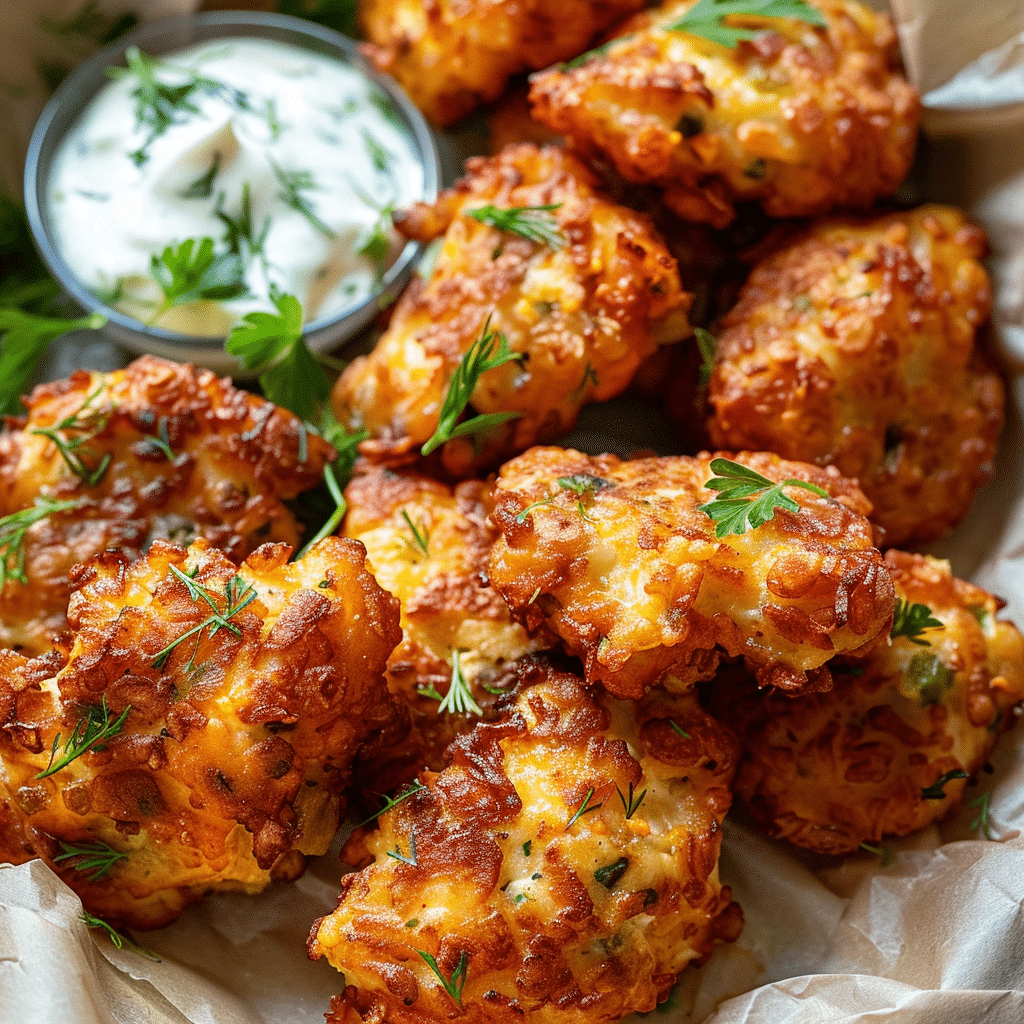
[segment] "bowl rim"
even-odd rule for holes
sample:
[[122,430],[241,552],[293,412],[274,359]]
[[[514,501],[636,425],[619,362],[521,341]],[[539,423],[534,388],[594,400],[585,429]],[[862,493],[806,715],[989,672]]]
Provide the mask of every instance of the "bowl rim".
[[[270,39],[300,47],[346,62],[383,90],[402,114],[424,173],[423,202],[435,201],[442,183],[441,157],[432,131],[423,116],[394,79],[378,71],[360,52],[358,42],[332,29],[290,15],[247,11],[216,11],[165,17],[140,25],[78,64],[50,97],[37,120],[29,142],[24,171],[24,205],[33,240],[41,259],[64,290],[85,310],[98,312],[107,318],[106,332],[134,350],[167,355],[185,348],[195,354],[223,352],[225,338],[181,333],[150,326],[107,305],[84,285],[64,259],[50,237],[45,196],[52,159],[62,139],[107,81],[105,67],[124,63],[124,53],[132,46],[159,56],[205,42],[235,36]],[[309,347],[319,351],[337,347],[368,326],[378,312],[395,301],[423,252],[424,244],[409,240],[365,301],[338,315],[305,323],[303,335]]]

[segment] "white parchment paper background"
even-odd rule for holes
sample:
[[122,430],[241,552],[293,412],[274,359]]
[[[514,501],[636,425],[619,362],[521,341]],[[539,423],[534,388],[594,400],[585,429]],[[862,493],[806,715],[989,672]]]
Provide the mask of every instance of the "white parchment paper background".
[[[1022,1024],[1024,1018],[1024,727],[1019,727],[996,753],[995,773],[969,794],[991,791],[990,820],[995,841],[980,839],[969,828],[971,811],[897,843],[895,863],[882,870],[874,857],[827,861],[795,854],[728,822],[720,870],[746,912],[746,926],[738,944],[721,948],[704,968],[687,972],[664,1024],[778,1024]],[[0,1024],[316,1024],[342,980],[325,962],[308,963],[303,944],[312,920],[332,909],[337,891],[337,856],[324,856],[298,884],[273,887],[260,897],[213,896],[168,929],[137,936],[161,958],[159,963],[95,939],[80,922],[77,898],[40,863],[0,867]],[[990,265],[995,285],[995,344],[1012,376],[1013,403],[999,461],[997,479],[980,493],[968,520],[935,552],[951,559],[956,573],[1007,598],[1007,614],[1024,626],[1024,460],[1020,410],[1024,404],[1024,1],[1014,0],[892,0],[909,72],[925,98],[929,199],[962,205],[987,229],[994,249]],[[0,79],[31,81],[40,7],[53,17],[67,16],[67,4],[0,1],[0,55],[10,59]],[[0,99],[0,172],[12,192],[17,183],[18,162],[39,105],[38,91]],[[133,6],[166,14],[192,6],[188,0],[158,0]]]

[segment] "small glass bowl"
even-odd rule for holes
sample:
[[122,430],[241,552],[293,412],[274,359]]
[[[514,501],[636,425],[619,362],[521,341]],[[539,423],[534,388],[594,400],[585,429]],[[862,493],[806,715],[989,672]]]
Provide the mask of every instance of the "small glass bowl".
[[[133,45],[148,54],[157,56],[219,38],[245,36],[279,41],[332,57],[356,69],[386,92],[404,121],[424,171],[424,202],[436,200],[441,178],[441,164],[434,136],[420,113],[393,79],[378,73],[360,56],[356,42],[334,31],[294,17],[267,13],[228,11],[166,18],[141,26],[80,64],[65,80],[47,103],[33,131],[27,154],[24,183],[25,209],[39,254],[62,287],[85,310],[98,312],[107,317],[104,334],[133,353],[151,353],[172,359],[197,363],[221,373],[240,373],[237,361],[223,350],[223,339],[179,334],[145,324],[105,304],[80,281],[54,245],[51,237],[49,204],[45,200],[52,158],[65,134],[100,89],[109,82],[105,68],[125,64],[124,52]],[[409,241],[384,275],[376,291],[359,305],[340,316],[312,321],[305,326],[305,341],[315,351],[331,351],[366,328],[381,310],[394,301],[408,280],[423,251],[422,244]]]

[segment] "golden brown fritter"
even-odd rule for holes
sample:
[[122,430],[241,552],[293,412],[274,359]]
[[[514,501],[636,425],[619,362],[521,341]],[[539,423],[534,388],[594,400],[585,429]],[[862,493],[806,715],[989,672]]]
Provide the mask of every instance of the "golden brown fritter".
[[732,49],[688,32],[670,29],[693,5],[693,0],[677,0],[635,17],[617,29],[615,42],[573,69],[551,68],[532,77],[533,116],[570,139],[583,152],[605,155],[629,180],[654,183],[665,189],[665,203],[684,218],[725,226],[733,217],[736,202],[757,200],[772,217],[820,215],[836,207],[866,207],[894,191],[910,168],[921,102],[900,72],[897,38],[889,17],[850,0],[811,0],[827,21],[827,28],[816,28],[800,20],[746,15],[731,18],[731,25],[758,30],[757,35]]
[[397,79],[413,101],[437,126],[449,125],[481,103],[497,99],[511,76],[580,54],[596,35],[643,6],[643,0],[530,0],[514,4],[494,0],[360,0],[358,17],[368,43],[361,48],[379,69]]
[[71,378],[39,386],[26,401],[27,419],[9,421],[0,436],[0,516],[36,517],[36,502],[57,509],[28,526],[20,549],[7,547],[0,573],[0,645],[36,655],[48,649],[52,637],[66,626],[70,568],[103,550],[117,547],[135,559],[157,537],[185,544],[200,535],[238,561],[267,540],[296,545],[301,531],[284,501],[317,484],[333,451],[321,438],[308,433],[293,414],[235,388],[212,373],[146,356],[113,373],[78,371]]
[[[39,856],[80,895],[88,910],[111,922],[149,928],[166,924],[211,888],[257,891],[273,879],[300,875],[306,854],[324,853],[335,833],[356,751],[402,724],[403,711],[390,698],[381,673],[399,636],[397,602],[379,587],[364,566],[364,552],[356,542],[329,537],[299,562],[287,563],[288,546],[264,545],[238,567],[200,539],[187,551],[159,541],[135,563],[119,552],[106,552],[75,570],[68,647],[49,657],[30,661],[11,651],[0,652],[0,817],[12,819],[17,834],[4,839],[3,850],[12,861]],[[93,746],[65,765],[64,758],[102,728],[118,724],[111,735],[102,730]]]
[[930,206],[869,221],[837,220],[818,225],[756,266],[734,309],[724,319],[708,395],[712,410],[707,427],[714,446],[773,450],[783,457],[836,466],[844,475],[856,478],[874,506],[873,520],[884,527],[887,545],[921,544],[940,537],[965,516],[976,489],[992,476],[994,455],[1003,421],[1004,388],[998,375],[975,346],[976,333],[990,309],[989,280],[979,261],[987,249],[983,232],[952,207]]
[[633,1011],[654,1009],[686,965],[706,959],[717,940],[737,937],[742,917],[717,875],[721,820],[729,806],[735,743],[698,705],[694,696],[659,696],[638,706],[589,693],[577,677],[536,665],[524,668],[516,691],[502,703],[506,714],[452,743],[445,771],[421,775],[422,788],[380,818],[380,830],[357,832],[342,855],[367,867],[343,878],[338,909],[315,924],[310,937],[311,956],[324,956],[345,975],[348,988],[333,1001],[329,1022],[412,1024],[458,1018],[468,1021],[596,1022],[616,1020]]
[[[332,399],[337,419],[351,429],[367,428],[370,436],[359,448],[370,460],[394,465],[411,462],[438,426],[442,405],[461,360],[488,325],[524,357],[485,372],[472,390],[471,406],[479,414],[516,412],[517,417],[477,434],[450,439],[438,452],[442,469],[453,477],[466,477],[541,440],[550,440],[571,429],[584,403],[608,399],[624,390],[640,361],[660,344],[686,337],[688,296],[682,292],[674,261],[647,219],[610,201],[597,190],[597,179],[577,159],[557,149],[524,145],[508,148],[496,157],[469,159],[466,177],[442,195],[436,206],[415,206],[399,225],[408,236],[424,241],[444,237],[429,280],[415,279],[396,307],[389,329],[369,356],[354,360],[339,379]],[[489,205],[501,208],[557,206],[546,213],[564,242],[559,249],[480,222],[465,214]]]
[[508,665],[528,653],[558,644],[545,630],[533,639],[514,621],[503,599],[485,583],[487,557],[498,530],[488,521],[489,487],[480,481],[465,481],[453,489],[425,477],[361,464],[345,492],[348,508],[343,534],[365,544],[369,564],[379,584],[400,601],[403,637],[389,659],[386,675],[390,691],[410,708],[412,731],[398,748],[383,751],[359,771],[375,792],[390,792],[425,768],[439,771],[444,750],[456,736],[472,727],[480,717],[467,701],[441,711],[438,698],[447,697],[453,681],[453,659],[458,657],[459,675],[466,685],[458,687],[481,712],[488,713]]
[[925,630],[913,641],[903,634],[844,671],[835,667],[833,692],[796,697],[758,693],[751,681],[718,686],[714,704],[723,719],[740,731],[745,750],[735,788],[763,828],[796,844],[826,854],[844,854],[889,835],[905,835],[945,816],[959,805],[966,781],[947,775],[954,771],[973,776],[986,762],[1001,732],[1016,722],[1014,705],[1024,699],[1024,639],[1012,623],[995,619],[1001,603],[982,589],[954,578],[947,561],[890,550],[886,556],[901,601],[926,606],[942,626]]
[[785,461],[766,453],[741,453],[736,460],[771,480],[800,479],[827,490],[832,500],[795,487],[786,491],[801,507],[795,512],[777,508],[773,519],[741,534],[716,538],[715,522],[697,507],[717,497],[703,485],[716,474],[709,468],[713,456],[649,458],[623,462],[611,455],[592,457],[559,448],[535,448],[503,466],[496,485],[493,519],[503,534],[491,552],[490,581],[529,629],[546,623],[585,664],[588,682],[601,681],[616,697],[637,697],[670,669],[682,686],[714,675],[720,650],[749,660],[762,683],[790,690],[827,689],[831,684],[825,664],[833,655],[866,649],[883,637],[891,622],[894,600],[892,582],[873,543],[873,529],[863,515],[871,508],[855,485],[834,471]]

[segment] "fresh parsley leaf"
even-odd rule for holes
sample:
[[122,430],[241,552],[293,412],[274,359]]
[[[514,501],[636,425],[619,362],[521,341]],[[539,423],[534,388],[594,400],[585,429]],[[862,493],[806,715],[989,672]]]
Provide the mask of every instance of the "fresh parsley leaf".
[[154,321],[170,309],[188,302],[200,300],[228,300],[244,295],[248,292],[241,261],[231,253],[215,254],[213,238],[205,237],[201,239],[186,239],[177,246],[168,245],[159,256],[152,254],[150,264],[151,275],[161,289],[163,299],[149,322]]
[[20,405],[20,398],[35,365],[51,342],[70,331],[81,330],[97,330],[106,323],[106,318],[97,313],[75,320],[38,316],[13,307],[0,307],[0,414],[16,414]]
[[565,238],[558,228],[553,212],[560,208],[561,204],[499,208],[489,204],[479,208],[465,211],[466,215],[480,222],[494,227],[502,231],[512,233],[542,245],[546,244],[556,250],[563,248],[566,244]]
[[479,415],[458,424],[459,418],[467,407],[482,374],[510,362],[523,360],[523,354],[509,350],[506,336],[489,330],[489,317],[482,333],[461,359],[449,384],[440,413],[438,427],[421,449],[421,454],[427,456],[450,439],[487,430],[522,414],[518,412],[503,412]]
[[897,596],[892,627],[890,633],[890,638],[904,637],[913,643],[922,646],[930,646],[930,641],[921,638],[920,634],[929,629],[944,628],[944,623],[933,616],[930,608],[926,604],[912,603]]
[[817,486],[801,480],[789,479],[776,483],[745,466],[722,457],[711,460],[710,468],[717,475],[704,484],[706,488],[721,492],[714,500],[698,507],[716,523],[715,535],[719,538],[732,534],[741,535],[749,528],[755,529],[774,518],[775,510],[780,507],[794,513],[800,506],[783,492],[783,487],[794,486],[808,490],[823,498],[830,499],[828,492]]
[[703,328],[697,327],[694,332],[701,358],[701,365],[698,371],[698,384],[701,389],[707,388],[714,369],[717,349],[717,339]]
[[683,31],[731,49],[736,47],[740,41],[752,39],[763,29],[726,25],[726,17],[761,18],[793,18],[817,27],[827,27],[827,23],[822,13],[802,0],[699,0],[682,18],[666,26],[667,31]]
[[968,773],[960,769],[956,769],[945,773],[941,776],[931,785],[921,790],[921,798],[924,800],[937,800],[945,798],[944,788],[950,781],[958,779],[965,779],[969,777]]

